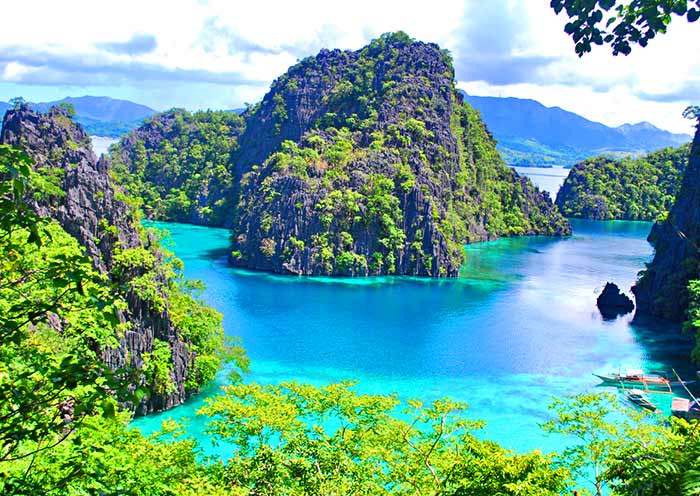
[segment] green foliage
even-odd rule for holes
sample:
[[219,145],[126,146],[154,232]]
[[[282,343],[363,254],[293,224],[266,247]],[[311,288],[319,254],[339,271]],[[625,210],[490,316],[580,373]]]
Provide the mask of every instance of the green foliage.
[[55,106],[58,108],[69,117],[73,118],[76,114],[75,108],[74,108],[73,104],[65,102],[62,102]]
[[277,93],[273,98],[274,105],[274,109],[272,114],[275,124],[275,128],[279,134],[282,124],[288,119],[288,115],[284,98],[281,93]]
[[90,259],[84,256],[77,242],[55,223],[38,217],[25,203],[25,196],[31,192],[31,163],[27,155],[6,146],[0,146],[0,270],[0,474],[6,463],[32,458],[38,452],[64,442],[86,417],[103,411],[107,415],[114,412],[110,402],[109,387],[116,393],[123,393],[125,388],[116,383],[112,374],[99,360],[98,349],[115,345],[116,311],[124,302],[114,298],[106,278],[94,270]]
[[552,407],[556,417],[544,425],[546,431],[566,434],[573,440],[560,455],[560,463],[571,469],[573,473],[589,479],[597,495],[603,494],[607,485],[615,496],[688,496],[700,493],[700,440],[696,431],[699,424],[695,421],[691,424],[682,419],[670,418],[666,423],[647,418],[650,414],[622,407],[613,395],[583,394],[555,401]]
[[142,356],[144,362],[141,370],[145,377],[146,383],[150,385],[151,389],[159,394],[164,395],[172,393],[177,388],[171,376],[173,364],[172,351],[168,343],[155,337],[151,352],[144,353]]
[[28,103],[23,97],[19,96],[18,97],[14,97],[9,100],[9,103],[15,110],[20,109],[28,105]]
[[420,120],[414,118],[410,118],[405,124],[406,130],[412,135],[415,140],[421,140],[434,138],[434,133],[426,129],[426,126],[424,122]]
[[198,459],[198,451],[195,442],[184,438],[184,429],[173,422],[164,423],[164,430],[155,435],[147,437],[126,425],[128,418],[121,414],[115,418],[107,419],[96,416],[86,418],[82,425],[71,434],[69,441],[49,450],[40,453],[30,461],[17,461],[0,467],[3,472],[0,482],[0,491],[6,495],[45,494],[51,496],[98,494],[127,494],[137,496],[197,496],[206,494],[211,496],[244,495],[234,487],[225,487],[218,476],[216,467],[202,464]]
[[[224,336],[222,325],[222,315],[204,304],[200,297],[203,286],[201,282],[186,280],[182,274],[183,262],[159,245],[151,245],[150,250],[142,248],[116,251],[114,273],[119,277],[128,279],[127,286],[160,311],[166,310],[173,324],[193,358],[185,378],[185,390],[190,393],[198,391],[201,386],[210,382],[224,363],[234,364],[230,374],[230,378],[238,378],[240,373],[248,370],[248,358],[239,343]],[[151,379],[146,385],[161,391],[170,391],[170,384],[166,379],[165,369],[170,370],[172,359],[161,342],[159,350],[154,350],[150,358],[154,359],[153,363],[161,365],[145,376]]]
[[556,204],[565,216],[605,220],[617,219],[654,221],[666,215],[672,206],[676,195],[679,190],[688,159],[689,146],[685,145],[675,149],[670,148],[651,153],[641,158],[615,160],[603,157],[590,159],[574,166],[571,170],[557,196]]
[[112,148],[110,152],[112,163],[111,173],[115,179],[131,196],[140,200],[146,216],[151,219],[177,221],[191,221],[195,218],[208,225],[221,225],[232,207],[228,192],[234,186],[234,175],[230,167],[231,155],[238,147],[238,137],[243,131],[245,124],[243,118],[235,113],[220,111],[207,111],[191,113],[181,110],[173,110],[148,119],[143,125]]
[[697,121],[697,125],[700,125],[700,106],[694,105],[692,106],[688,106],[682,113],[683,117],[689,119]]
[[617,418],[613,418],[614,413],[621,413],[615,397],[610,395],[585,394],[566,399],[558,399],[550,407],[555,413],[555,419],[544,424],[543,428],[549,432],[569,435],[576,439],[576,444],[569,445],[563,452],[561,456],[566,465],[576,474],[583,477],[589,477],[589,472],[592,467],[593,479],[589,481],[594,486],[596,495],[600,496],[606,481],[604,475],[608,467],[607,462],[614,451],[615,446],[627,424],[621,424]]
[[687,315],[682,329],[687,333],[692,334],[695,339],[695,346],[692,352],[691,357],[695,363],[700,363],[700,279],[694,279],[689,281],[687,289],[688,295]]
[[700,494],[700,440],[698,436],[698,424],[696,420],[689,424],[684,420],[671,418],[667,425],[646,427],[647,435],[640,435],[639,430],[630,437],[618,444],[608,460],[609,467],[606,475],[610,480],[615,496],[634,496],[643,494],[647,496],[690,496]]
[[563,469],[554,469],[549,458],[538,453],[515,455],[491,443],[480,441],[472,433],[482,425],[463,416],[466,405],[442,399],[426,406],[415,400],[403,405],[402,421],[393,414],[400,404],[395,396],[358,395],[351,390],[352,382],[316,387],[294,383],[278,385],[241,384],[225,387],[223,395],[210,399],[199,413],[210,418],[209,431],[215,438],[232,443],[236,448],[228,453],[229,459],[222,469],[223,480],[228,484],[264,495],[349,494],[375,495],[392,494],[400,495],[431,494],[509,495],[522,494],[555,495],[566,488],[567,472]]
[[[144,439],[124,427],[124,415],[117,415],[117,401],[138,404],[144,393],[168,394],[174,390],[172,351],[168,342],[155,338],[152,351],[142,353],[140,370],[129,368],[112,371],[102,361],[102,353],[118,345],[118,338],[133,324],[118,317],[130,315],[126,299],[131,291],[144,297],[144,301],[158,311],[170,313],[174,330],[183,340],[193,359],[185,384],[186,390],[195,391],[213,377],[224,361],[235,361],[234,375],[248,366],[244,351],[237,343],[225,343],[220,314],[200,303],[195,294],[202,286],[181,279],[182,263],[151,242],[149,246],[117,250],[113,257],[114,269],[110,277],[93,269],[93,260],[83,255],[83,248],[53,220],[39,217],[27,204],[46,169],[32,169],[28,155],[4,145],[0,147],[0,493],[7,494],[86,494],[122,491],[133,494],[220,494],[216,480],[203,477],[210,471],[197,463],[193,442],[161,444]],[[171,478],[160,470],[179,472]],[[117,229],[104,222],[99,225],[106,229]],[[145,384],[135,389],[141,375]]]
[[[634,43],[644,47],[657,35],[665,33],[674,15],[683,16],[690,22],[696,22],[700,16],[700,0],[627,0],[620,2],[616,0],[597,0],[591,1],[569,0],[551,0],[551,6],[558,15],[563,9],[571,20],[565,27],[565,32],[571,36],[576,44],[575,51],[580,56],[591,51],[593,45],[611,45],[614,55],[623,54],[628,56]],[[604,29],[598,26],[604,22]]]

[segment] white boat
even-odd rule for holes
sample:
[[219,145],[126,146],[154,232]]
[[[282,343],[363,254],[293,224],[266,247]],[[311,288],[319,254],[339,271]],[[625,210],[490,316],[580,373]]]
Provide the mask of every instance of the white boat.
[[656,374],[645,374],[642,370],[636,369],[629,369],[622,373],[611,373],[606,375],[592,374],[601,379],[606,384],[622,386],[629,385],[642,386],[646,389],[661,389],[670,390],[672,386],[679,386],[685,384],[690,384],[696,381],[674,382],[663,376]]

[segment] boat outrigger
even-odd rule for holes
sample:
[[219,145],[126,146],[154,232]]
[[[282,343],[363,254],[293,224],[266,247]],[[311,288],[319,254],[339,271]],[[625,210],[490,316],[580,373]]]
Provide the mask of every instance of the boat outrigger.
[[644,386],[645,389],[669,389],[673,386],[680,386],[684,384],[691,384],[696,381],[674,382],[661,375],[655,374],[645,374],[643,370],[629,369],[623,373],[613,373],[606,375],[592,374],[604,382],[602,383],[618,386],[616,385]]
[[658,408],[654,405],[644,393],[644,391],[637,389],[626,390],[626,398],[632,403],[639,406],[652,412],[657,412]]
[[646,374],[641,370],[631,369],[623,373],[613,373],[606,375],[592,374],[600,379],[606,384],[618,386],[622,385],[643,386],[645,390],[654,389],[670,390],[674,386],[679,386],[692,383],[693,381],[674,382],[663,376],[656,374]]

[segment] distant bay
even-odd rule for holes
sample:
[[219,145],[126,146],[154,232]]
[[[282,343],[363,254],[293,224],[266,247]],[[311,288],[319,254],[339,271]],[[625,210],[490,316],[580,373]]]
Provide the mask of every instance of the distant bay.
[[570,169],[562,166],[554,166],[550,167],[512,167],[521,175],[529,177],[533,182],[537,186],[542,190],[549,192],[552,201],[554,201],[557,193],[568,174]]

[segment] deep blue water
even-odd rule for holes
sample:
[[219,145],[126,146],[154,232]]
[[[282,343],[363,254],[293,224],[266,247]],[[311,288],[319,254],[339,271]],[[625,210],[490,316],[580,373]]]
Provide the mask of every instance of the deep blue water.
[[[627,291],[653,251],[646,241],[650,223],[573,221],[574,235],[566,239],[539,237],[509,239],[467,246],[467,260],[460,278],[442,281],[410,278],[322,279],[282,276],[231,269],[224,263],[230,236],[226,230],[174,224],[157,224],[170,230],[173,251],[185,262],[185,275],[206,282],[205,300],[223,313],[226,333],[241,337],[253,364],[247,381],[274,382],[294,379],[318,384],[346,379],[359,379],[358,392],[397,393],[403,398],[435,399],[446,396],[469,403],[471,416],[488,421],[482,435],[517,450],[556,449],[559,438],[544,437],[538,425],[548,418],[547,406],[553,397],[593,390],[598,382],[590,373],[637,367],[649,370],[676,368],[686,375],[693,372],[683,357],[688,355],[689,342],[681,337],[676,326],[660,322],[632,324],[630,316],[603,322],[594,304],[597,294],[608,279]],[[188,404],[165,413],[137,420],[133,423],[145,431],[155,430],[164,418],[189,418],[189,432],[213,452],[201,431],[207,419],[197,418],[194,413],[206,396],[215,393],[224,379],[223,372],[218,382]]]

